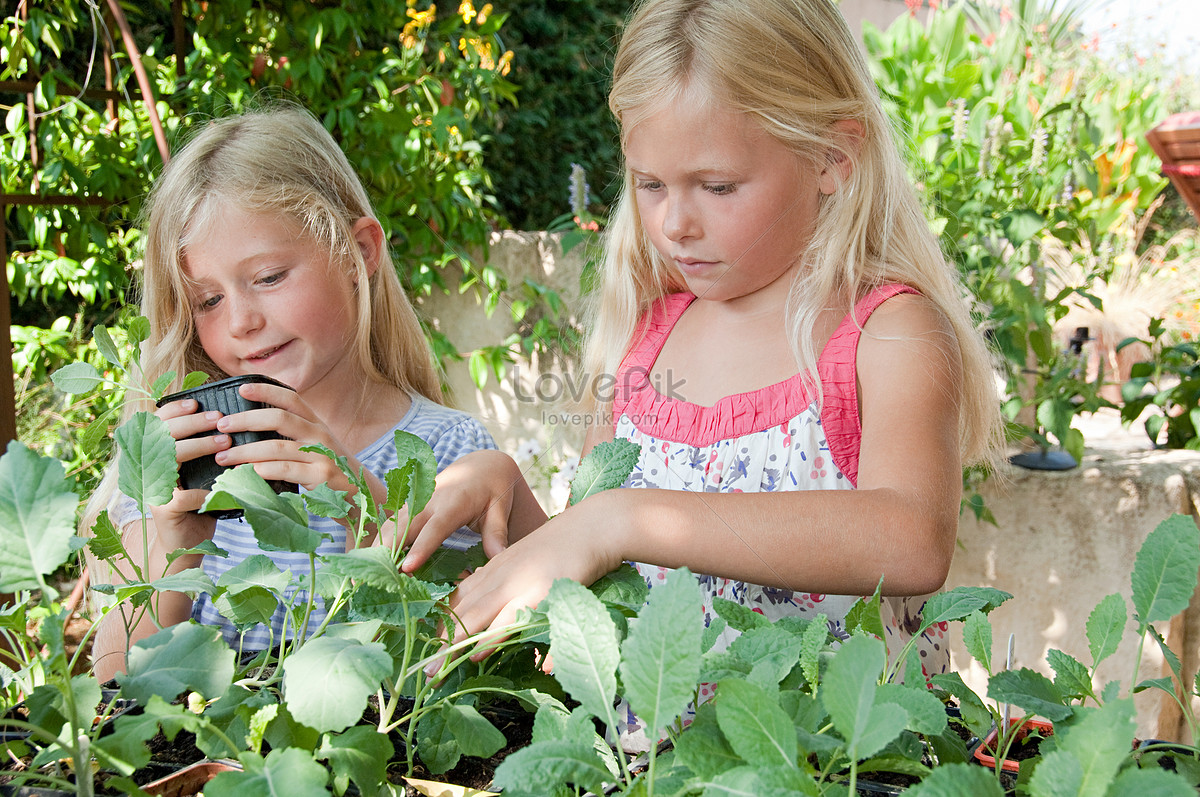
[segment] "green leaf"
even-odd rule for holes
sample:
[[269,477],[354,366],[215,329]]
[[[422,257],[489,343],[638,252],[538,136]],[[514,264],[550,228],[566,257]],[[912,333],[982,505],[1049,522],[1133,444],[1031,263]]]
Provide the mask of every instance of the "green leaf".
[[883,641],[872,637],[858,636],[845,641],[830,661],[821,687],[820,698],[834,726],[846,741],[848,756],[856,760],[861,760],[872,756],[897,737],[908,724],[909,719],[906,711],[896,704],[876,704],[875,699],[881,675],[886,662],[886,650]]
[[105,379],[96,368],[89,363],[81,361],[76,361],[63,366],[49,375],[55,386],[64,393],[75,395],[85,394],[97,386],[104,383]]
[[993,645],[993,633],[991,624],[986,615],[979,611],[975,611],[968,615],[963,625],[962,631],[964,646],[967,651],[989,674],[992,670],[991,655]]
[[1034,772],[1030,784],[1032,794],[1049,796],[1060,792],[1051,790],[1057,766],[1065,756],[1072,758],[1076,764],[1064,768],[1073,774],[1078,766],[1079,780],[1070,794],[1080,797],[1104,797],[1119,768],[1128,755],[1137,729],[1136,712],[1131,697],[1107,703],[1099,708],[1078,711],[1078,718],[1068,726],[1056,728],[1056,742],[1055,751],[1047,755]]
[[118,465],[118,489],[137,503],[139,510],[144,511],[146,507],[163,505],[171,500],[178,478],[175,444],[165,421],[148,412],[138,412],[116,430],[115,438],[120,450]]
[[1127,618],[1126,605],[1120,595],[1113,593],[1101,600],[1090,614],[1086,623],[1086,633],[1092,658],[1093,669],[1099,666],[1101,662],[1116,652],[1122,637]]
[[959,707],[963,722],[976,736],[981,737],[986,735],[993,722],[993,716],[981,699],[967,686],[958,673],[937,674],[931,677],[931,681],[935,687],[946,691],[959,700]]
[[620,487],[632,472],[637,463],[641,450],[640,446],[625,439],[618,439],[596,445],[580,463],[571,484],[569,505],[574,505],[588,497],[608,489]]
[[41,588],[51,599],[58,595],[44,579],[71,557],[77,497],[66,478],[62,463],[52,458],[39,456],[18,442],[12,440],[0,460],[0,593]]
[[771,621],[762,614],[755,612],[747,606],[725,598],[715,597],[713,601],[713,608],[717,615],[726,621],[728,626],[743,633],[753,628],[767,627],[771,625]]
[[956,763],[936,767],[929,776],[904,792],[905,797],[963,797],[967,795],[974,797],[1004,797],[1004,791],[997,780],[995,774],[985,768],[973,765]]
[[507,741],[503,733],[473,707],[465,703],[445,703],[442,710],[446,716],[447,726],[456,739],[463,754],[487,759],[504,747]]
[[557,740],[536,742],[509,755],[496,770],[492,784],[501,791],[513,790],[528,794],[551,794],[564,784],[572,784],[596,794],[603,794],[605,781],[610,780],[610,774],[590,747],[578,742]]
[[408,432],[397,430],[394,436],[398,463],[404,465],[408,463],[412,464],[407,501],[409,517],[414,517],[424,509],[433,493],[437,471],[437,462],[433,450],[425,440]]
[[1173,515],[1160,523],[1147,537],[1136,557],[1132,576],[1133,602],[1141,633],[1151,623],[1167,621],[1186,608],[1196,588],[1200,562],[1200,530],[1191,516]]
[[321,732],[341,731],[358,721],[366,707],[368,698],[392,672],[394,663],[381,643],[362,644],[356,640],[323,636],[309,641],[284,661],[283,687],[289,710],[298,721]]
[[684,733],[680,734],[675,746],[677,758],[681,761],[698,777],[706,780],[711,779],[723,772],[744,763],[731,746],[718,726],[715,714],[715,706],[710,702],[700,706],[695,720]]
[[117,676],[124,694],[142,704],[147,703],[153,694],[172,699],[184,691],[195,691],[207,697],[222,695],[233,681],[235,652],[223,641],[218,628],[183,622],[166,628],[136,643],[129,651],[127,674]]
[[858,630],[883,639],[885,633],[881,613],[881,582],[872,596],[868,599],[857,599],[847,614],[845,621],[846,631],[851,634]]
[[938,623],[961,621],[975,611],[989,612],[1011,598],[1011,594],[997,589],[984,587],[957,587],[951,590],[933,595],[924,605],[922,612],[921,632]]
[[704,630],[700,588],[696,578],[685,567],[669,571],[665,582],[650,591],[649,600],[632,625],[621,650],[620,672],[625,697],[651,734],[656,734],[670,724],[686,709],[694,694],[698,681],[701,659],[701,640]]
[[1106,797],[1146,797],[1150,795],[1157,797],[1194,797],[1196,793],[1195,787],[1177,773],[1159,769],[1135,769],[1131,768],[1120,772],[1110,788]]
[[1087,667],[1070,655],[1052,648],[1047,654],[1047,662],[1056,675],[1054,682],[1056,688],[1066,699],[1081,699],[1093,694],[1093,690],[1090,675]]
[[1049,679],[1040,673],[1027,668],[997,672],[989,678],[988,697],[1000,703],[1011,703],[1020,707],[1031,713],[1042,716],[1054,722],[1066,719],[1072,715],[1074,709],[1065,705],[1063,696]]
[[649,590],[644,579],[632,565],[625,563],[591,584],[589,590],[606,604],[619,606],[636,611],[646,603],[649,594]]
[[791,671],[799,661],[802,647],[802,638],[775,626],[765,628],[753,629],[743,633],[733,641],[729,649],[742,660],[753,664],[747,678],[767,688],[776,687]]
[[304,495],[305,504],[309,513],[321,517],[340,519],[344,518],[350,513],[350,507],[345,499],[349,492],[331,489],[327,483],[321,483],[311,490],[307,490]]
[[282,570],[270,558],[263,554],[255,554],[245,559],[218,577],[216,585],[234,593],[253,588],[262,588],[281,596],[291,580],[291,572]]
[[765,767],[742,766],[722,773],[703,785],[702,797],[796,797],[802,795],[809,797],[833,796],[838,793],[818,785],[811,776],[794,766],[776,766]]
[[1040,232],[1045,227],[1045,221],[1041,215],[1034,211],[1025,209],[1013,211],[1001,217],[1000,222],[1006,236],[1015,248],[1019,249],[1022,245]]
[[829,638],[828,620],[826,615],[822,613],[816,616],[806,628],[802,636],[801,655],[800,663],[805,679],[815,691],[818,687],[820,671],[819,664],[819,654],[824,650]]
[[408,622],[426,617],[434,610],[436,598],[429,592],[430,585],[415,579],[409,579],[404,589],[383,589],[366,584],[359,585],[351,596],[350,615],[355,621],[378,620],[393,626],[405,627]]
[[780,706],[777,698],[778,690],[769,691],[748,681],[729,679],[718,683],[715,700],[717,721],[720,729],[734,751],[749,764],[757,766],[796,766],[798,757],[798,744],[795,729],[790,719]]
[[908,716],[907,729],[928,736],[935,736],[942,733],[947,727],[947,717],[945,705],[931,692],[922,685],[915,687],[892,683],[880,684],[874,701],[878,704],[894,704],[903,709]]
[[267,551],[279,551],[314,554],[320,544],[328,535],[310,529],[308,525],[308,513],[300,496],[293,493],[277,494],[254,470],[252,465],[244,464],[222,472],[217,478],[202,510],[242,508],[260,546]]
[[108,561],[122,553],[124,548],[120,533],[115,527],[108,512],[100,512],[91,530],[92,536],[88,541],[87,545],[92,555],[99,560]]
[[122,363],[117,347],[108,329],[102,325],[96,325],[93,330],[93,339],[100,354],[111,365],[120,367]]
[[251,587],[234,593],[226,591],[215,598],[214,604],[218,612],[239,627],[251,626],[259,623],[268,624],[279,606],[279,599],[263,587]]
[[316,762],[310,753],[298,748],[274,749],[264,758],[251,754],[244,754],[239,759],[243,765],[244,770],[221,773],[204,787],[205,797],[328,797],[328,774],[323,766]]
[[551,653],[554,663],[556,678],[573,698],[595,717],[604,718],[610,716],[616,691],[616,671],[620,655],[615,624],[601,602],[580,584],[569,579],[558,579],[552,585],[548,595],[546,612],[550,625]]
[[431,773],[441,774],[456,766],[461,758],[462,752],[457,740],[450,730],[445,709],[449,704],[444,702],[439,709],[428,713],[421,717],[416,729],[416,740],[420,758]]

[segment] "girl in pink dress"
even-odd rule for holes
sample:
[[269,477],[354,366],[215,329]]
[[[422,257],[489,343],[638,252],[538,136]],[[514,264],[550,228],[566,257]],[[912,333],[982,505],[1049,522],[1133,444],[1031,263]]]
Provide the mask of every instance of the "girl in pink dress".
[[[915,633],[923,600],[944,583],[955,546],[963,464],[988,461],[999,444],[1001,428],[989,354],[963,300],[964,291],[929,229],[858,45],[830,0],[646,0],[634,10],[615,60],[610,106],[620,123],[625,163],[624,188],[609,229],[603,275],[588,329],[584,371],[615,390],[594,396],[585,449],[617,436],[641,444],[640,458],[624,489],[600,493],[547,520],[513,461],[499,451],[469,454],[443,472],[404,569],[417,567],[450,531],[466,523],[481,532],[490,562],[461,583],[452,600],[466,632],[503,628],[521,607],[535,605],[559,576],[589,584],[624,561],[635,562],[651,587],[680,565],[699,575],[709,617],[714,597],[729,598],[769,617],[826,615],[836,635],[853,601],[882,585],[887,642],[893,652]],[[936,626],[918,642],[926,675],[948,667],[947,643]]]

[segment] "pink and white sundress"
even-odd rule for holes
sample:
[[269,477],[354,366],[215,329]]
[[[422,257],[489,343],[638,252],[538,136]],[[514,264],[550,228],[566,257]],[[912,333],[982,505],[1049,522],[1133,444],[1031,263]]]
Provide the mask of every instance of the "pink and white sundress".
[[[641,445],[639,461],[623,487],[722,493],[856,488],[861,431],[856,380],[856,352],[863,325],[878,306],[896,294],[917,292],[906,285],[880,286],[857,303],[853,315],[843,319],[819,357],[817,369],[824,393],[820,408],[799,374],[779,383],[751,392],[727,396],[708,408],[658,393],[648,375],[673,327],[695,297],[690,293],[673,293],[654,306],[643,323],[643,333],[621,363],[614,400],[615,436]],[[834,634],[845,638],[845,615],[859,596],[805,593],[699,574],[706,627],[715,616],[713,598],[733,600],[772,620],[787,616],[814,617],[824,613]],[[918,629],[920,609],[929,596],[884,598],[882,609],[887,645],[893,657]],[[925,676],[947,671],[950,662],[945,625],[936,625],[923,633],[917,644]],[[636,717],[622,700],[620,733],[622,746],[631,752],[649,748]],[[650,588],[666,580],[669,568],[634,562]],[[739,633],[727,627],[714,648],[723,651]],[[712,695],[712,685],[701,685],[701,702]]]

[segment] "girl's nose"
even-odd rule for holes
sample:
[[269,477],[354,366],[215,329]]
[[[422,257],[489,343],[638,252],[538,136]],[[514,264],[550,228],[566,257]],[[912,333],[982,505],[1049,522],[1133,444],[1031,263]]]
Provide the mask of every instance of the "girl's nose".
[[684,198],[668,198],[665,203],[665,210],[662,225],[663,234],[670,240],[679,241],[689,237],[695,237],[697,233],[697,220],[693,211]]
[[262,326],[264,317],[256,302],[247,297],[230,297],[228,301],[230,334],[237,336],[242,336],[255,331]]

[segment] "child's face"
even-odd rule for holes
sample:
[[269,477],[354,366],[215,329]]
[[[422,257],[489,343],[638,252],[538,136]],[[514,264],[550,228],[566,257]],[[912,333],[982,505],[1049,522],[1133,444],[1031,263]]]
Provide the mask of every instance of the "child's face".
[[702,299],[727,300],[755,294],[771,284],[784,287],[810,235],[821,189],[822,173],[801,160],[751,118],[727,110],[716,103],[698,101],[694,92],[682,92],[680,97],[636,125],[628,135],[624,154],[633,177],[639,217],[654,247],[680,270],[690,290]]
[[327,248],[303,234],[298,226],[278,215],[245,212],[224,202],[186,250],[185,268],[195,286],[189,295],[196,331],[202,347],[215,364],[230,376],[257,373],[274,377],[303,394],[318,385],[351,385],[353,358],[348,352],[355,333],[357,312],[353,275],[339,264],[332,263]]

